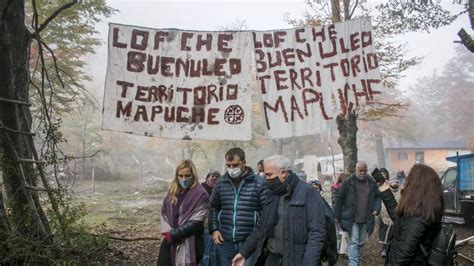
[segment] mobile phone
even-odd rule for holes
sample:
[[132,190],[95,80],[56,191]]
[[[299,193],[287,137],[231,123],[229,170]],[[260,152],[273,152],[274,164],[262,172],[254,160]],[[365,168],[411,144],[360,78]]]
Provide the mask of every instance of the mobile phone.
[[373,178],[374,178],[377,183],[381,184],[385,182],[385,179],[381,171],[377,168],[375,168],[372,172],[371,174]]

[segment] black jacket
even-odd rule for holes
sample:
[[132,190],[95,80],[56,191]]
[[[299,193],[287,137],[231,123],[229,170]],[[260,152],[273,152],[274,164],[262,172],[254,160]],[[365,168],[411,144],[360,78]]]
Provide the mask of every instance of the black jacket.
[[420,244],[422,244],[425,250],[430,250],[431,245],[434,241],[441,227],[441,221],[436,223],[429,223],[421,217],[396,217],[396,209],[397,203],[391,191],[388,190],[381,193],[380,195],[392,220],[394,220],[394,230],[393,237],[389,245],[388,254],[386,264],[389,265],[428,265],[426,262],[427,258],[423,253]]
[[241,180],[238,188],[235,188],[228,173],[219,178],[217,181],[210,199],[209,226],[209,231],[212,235],[213,231],[219,230],[225,240],[238,241],[244,241],[251,233],[258,220],[264,205],[265,200],[268,194],[265,183],[265,179],[255,174],[251,168],[247,168],[246,174]]
[[204,231],[204,228],[203,221],[201,221],[191,220],[174,229],[171,229],[170,233],[172,241],[175,242],[180,242],[193,235],[198,236],[198,235],[202,235]]
[[208,185],[207,182],[202,182],[201,185],[206,191],[210,197],[212,194],[213,188]]
[[[337,194],[337,197],[335,209],[335,215],[341,226],[344,231],[350,232],[356,215],[357,203],[356,176],[352,175],[349,179],[345,181]],[[374,217],[372,214],[373,211],[377,211],[377,213],[380,213],[381,207],[381,201],[378,195],[378,188],[376,183],[371,176],[367,177],[367,182],[369,182],[369,191],[367,205],[370,208],[367,208],[367,231],[370,235],[374,230]]]
[[340,190],[341,187],[337,188],[333,187],[335,186],[333,184],[331,187],[331,206],[334,210],[335,209],[337,200],[337,195]]
[[[284,251],[282,263],[283,266],[292,265],[318,265],[325,240],[325,208],[320,194],[310,185],[301,181],[295,176],[293,183],[288,186],[289,194],[285,196],[283,213],[288,213],[283,216],[283,237],[284,241],[283,245]],[[266,242],[267,238],[267,229],[263,226],[270,215],[269,211],[270,199],[266,204],[262,214],[262,218],[242,247],[239,252],[247,259],[255,250],[257,258],[257,265],[264,261]]]

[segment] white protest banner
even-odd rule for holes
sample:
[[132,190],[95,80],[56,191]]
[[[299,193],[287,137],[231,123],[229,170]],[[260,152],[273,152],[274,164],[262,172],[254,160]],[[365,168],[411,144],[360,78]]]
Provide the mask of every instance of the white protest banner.
[[326,26],[259,32],[254,32],[254,46],[258,82],[261,92],[263,113],[269,138],[280,138],[309,135],[319,132],[326,128],[326,120],[332,119],[339,113],[343,115],[363,104],[369,103],[383,90],[378,69],[378,63],[373,42],[372,27],[369,18],[363,18]]
[[103,129],[125,132],[142,135],[182,139],[249,140],[251,136],[251,91],[252,37],[250,32],[208,32],[186,31],[174,29],[152,29],[126,25],[110,24],[109,31],[108,65],[104,97],[103,120]]

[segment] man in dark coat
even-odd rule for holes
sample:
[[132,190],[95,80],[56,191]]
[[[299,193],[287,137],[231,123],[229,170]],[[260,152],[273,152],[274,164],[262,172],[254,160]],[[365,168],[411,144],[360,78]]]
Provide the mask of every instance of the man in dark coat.
[[381,201],[378,195],[378,189],[375,180],[367,174],[367,164],[364,162],[358,162],[356,166],[356,174],[352,176],[346,181],[343,184],[337,195],[337,199],[336,203],[335,212],[336,219],[342,229],[350,234],[350,242],[348,248],[349,266],[356,266],[361,264],[363,249],[367,233],[370,235],[374,230],[374,217],[380,213],[381,205]]
[[289,159],[280,155],[276,155],[264,160],[264,170],[267,187],[271,192],[263,210],[262,217],[255,228],[254,232],[249,236],[233,260],[233,265],[243,265],[252,253],[257,257],[256,265],[269,265],[273,266],[284,265],[319,265],[325,238],[325,209],[323,201],[319,193],[308,184],[300,181],[296,175],[289,172],[291,165]]

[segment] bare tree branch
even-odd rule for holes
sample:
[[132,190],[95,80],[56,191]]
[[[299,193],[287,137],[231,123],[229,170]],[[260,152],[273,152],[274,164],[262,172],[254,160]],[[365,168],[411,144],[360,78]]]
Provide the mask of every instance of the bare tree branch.
[[[31,193],[24,189],[23,188],[23,193],[27,200],[32,212],[32,214],[38,228],[38,229],[42,236],[52,241],[52,237],[49,233],[38,212],[38,208],[35,202]],[[19,173],[20,180],[21,187],[26,188],[28,185],[29,187],[23,167],[19,160],[19,156],[13,144],[13,142],[8,133],[3,132],[4,138],[6,139],[6,143],[5,147],[13,156],[16,168]]]
[[145,237],[129,238],[119,237],[107,235],[101,235],[111,239],[124,241],[128,242],[137,241],[145,241],[143,240],[152,241],[157,241],[161,240],[161,238]]
[[351,13],[350,11],[349,19],[351,19],[359,3],[359,0],[356,0],[356,1],[353,7]]
[[[35,34],[39,34],[41,31],[45,29],[47,25],[63,11],[69,8],[78,2],[77,0],[74,0],[64,5],[58,9],[49,17],[35,30]],[[33,0],[33,4],[35,1],[36,0]]]
[[24,188],[26,189],[35,191],[48,192],[49,190],[45,188],[34,187],[32,186],[26,185]]
[[[40,43],[40,45],[43,45],[50,53],[53,59],[54,67],[55,70],[58,78],[61,84],[61,86],[64,90],[65,86],[59,73],[59,69],[57,64],[57,60],[55,55],[52,49],[42,40],[38,40]],[[39,37],[38,34],[37,36]]]

